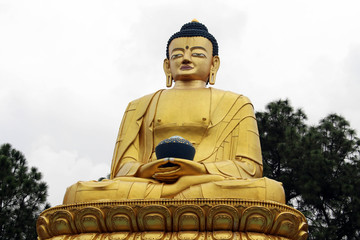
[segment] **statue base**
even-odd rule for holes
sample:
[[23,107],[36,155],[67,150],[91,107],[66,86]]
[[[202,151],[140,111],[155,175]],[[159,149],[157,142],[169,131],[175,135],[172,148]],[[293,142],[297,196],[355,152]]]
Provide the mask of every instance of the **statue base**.
[[308,235],[306,218],[299,211],[286,205],[270,201],[235,199],[156,199],[152,200],[132,200],[91,202],[56,206],[42,212],[37,221],[38,240],[95,240],[166,239],[188,240],[193,239],[217,239],[221,240],[230,239],[274,239],[282,240],[289,239],[306,240]]

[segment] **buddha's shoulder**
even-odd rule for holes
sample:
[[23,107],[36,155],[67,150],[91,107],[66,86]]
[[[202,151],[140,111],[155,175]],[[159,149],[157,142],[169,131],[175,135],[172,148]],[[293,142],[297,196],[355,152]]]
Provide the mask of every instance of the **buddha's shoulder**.
[[162,89],[150,94],[148,94],[146,95],[141,97],[134,100],[129,103],[129,107],[143,106],[147,106],[152,100],[154,98],[158,96],[165,89]]
[[235,93],[231,91],[228,91],[214,88],[210,88],[212,92],[212,97],[216,99],[218,99],[218,101],[222,100],[223,101],[240,101],[244,103],[251,103],[250,99],[247,97],[241,94]]
[[[250,99],[247,97],[241,94],[235,93],[231,91],[228,91],[210,87],[211,93],[212,98],[214,102],[218,102],[223,101],[225,102],[240,101],[245,104],[247,103],[251,103]],[[163,91],[170,91],[165,89],[162,89],[155,92],[141,97],[134,100],[129,103],[129,108],[146,107],[148,106],[153,99],[157,99]]]

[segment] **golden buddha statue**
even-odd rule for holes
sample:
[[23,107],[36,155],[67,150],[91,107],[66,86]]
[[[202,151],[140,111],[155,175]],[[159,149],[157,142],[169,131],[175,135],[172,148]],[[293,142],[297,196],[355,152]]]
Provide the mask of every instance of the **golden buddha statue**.
[[121,240],[142,239],[182,240],[219,239],[241,239],[245,240],[260,239],[306,240],[308,226],[305,218],[301,213],[285,204],[284,191],[281,183],[262,177],[262,159],[257,126],[252,104],[249,99],[241,95],[208,87],[207,84],[213,85],[219,68],[218,45],[215,39],[203,24],[194,21],[184,25],[179,32],[175,33],[168,41],[164,66],[167,87],[175,86],[171,89],[161,90],[133,101],[128,105],[119,130],[112,162],[110,179],[99,181],[81,181],[69,187],[66,192],[63,205],[56,206],[42,212],[37,221],[38,240],[82,240],[117,239]]
[[[246,96],[209,87],[207,85],[214,85],[220,61],[217,42],[204,25],[196,21],[186,24],[168,40],[166,53],[167,57],[163,65],[166,76],[166,86],[170,88],[174,81],[174,87],[170,89],[161,90],[133,101],[128,105],[119,130],[112,162],[110,180],[79,182],[69,187],[64,198],[64,204],[98,201],[129,199],[148,199],[171,198],[179,199],[200,198],[234,198],[268,200],[285,203],[284,191],[281,183],[262,177],[263,166],[257,125],[252,104]],[[177,158],[169,158],[157,159],[154,148],[163,140],[173,136],[180,136],[190,141],[196,151],[193,161]]]

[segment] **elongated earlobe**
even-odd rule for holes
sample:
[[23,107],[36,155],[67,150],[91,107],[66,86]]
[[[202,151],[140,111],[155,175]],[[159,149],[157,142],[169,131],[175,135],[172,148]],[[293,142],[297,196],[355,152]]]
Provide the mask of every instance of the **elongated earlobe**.
[[170,88],[172,85],[172,75],[173,74],[169,73],[167,74],[166,75],[166,87]]
[[170,88],[172,85],[172,76],[170,68],[170,63],[168,59],[164,59],[163,67],[166,77],[166,87]]
[[212,71],[210,73],[209,79],[209,83],[210,85],[214,85],[216,80],[216,72]]
[[220,58],[218,56],[214,56],[212,62],[212,66],[210,70],[209,80],[209,84],[212,85],[214,85],[216,80],[216,75],[218,70],[220,66]]

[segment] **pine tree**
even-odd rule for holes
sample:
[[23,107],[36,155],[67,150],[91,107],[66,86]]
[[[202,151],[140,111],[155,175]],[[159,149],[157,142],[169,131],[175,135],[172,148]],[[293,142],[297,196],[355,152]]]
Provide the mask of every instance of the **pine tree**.
[[258,121],[264,164],[264,175],[282,182],[285,190],[287,203],[294,206],[307,217],[309,224],[309,239],[359,239],[360,235],[360,185],[360,163],[359,159],[360,143],[355,132],[344,118],[336,114],[331,114],[320,121],[319,125],[310,127],[305,124],[306,116],[300,109],[294,111],[287,100],[280,100],[268,104],[265,112],[256,113]]
[[33,167],[29,169],[25,158],[22,153],[12,148],[11,144],[3,144],[0,148],[0,208],[0,233],[1,239],[8,240],[35,239],[37,238],[36,229],[36,220],[41,211],[50,206],[46,203],[47,191],[47,185],[41,181],[42,175],[37,169]]
[[360,221],[360,191],[359,179],[360,175],[359,160],[360,140],[356,137],[355,132],[344,118],[336,114],[331,114],[321,120],[318,126],[311,127],[305,139],[304,144],[307,150],[302,167],[300,170],[301,174],[299,189],[301,197],[299,201],[300,209],[305,212],[312,226],[312,239],[358,239],[360,235],[359,225]]
[[265,112],[257,112],[256,117],[258,122],[264,167],[264,175],[272,179],[282,182],[286,191],[285,191],[287,202],[291,204],[291,200],[299,195],[296,184],[298,175],[297,172],[297,168],[301,163],[301,157],[304,151],[301,141],[307,131],[307,127],[305,121],[307,118],[303,111],[299,109],[295,111],[290,105],[288,100],[281,100],[267,104]]

